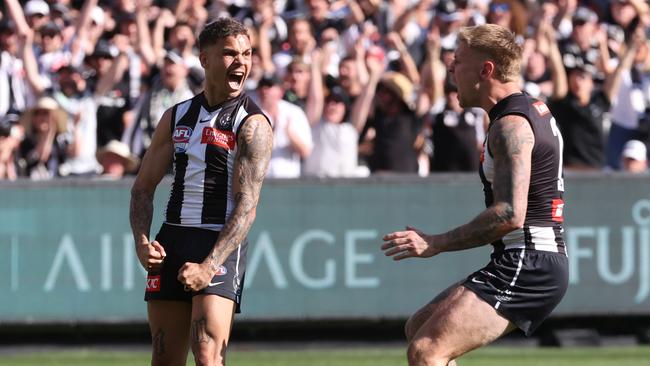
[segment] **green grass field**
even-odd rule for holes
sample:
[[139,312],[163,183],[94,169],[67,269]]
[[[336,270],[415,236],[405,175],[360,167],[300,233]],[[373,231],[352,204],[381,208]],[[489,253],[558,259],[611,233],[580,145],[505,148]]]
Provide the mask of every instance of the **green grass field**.
[[[515,348],[494,346],[473,352],[458,360],[459,366],[647,366],[650,361],[650,346],[606,348]],[[406,365],[404,349],[395,347],[385,348],[352,348],[289,350],[274,350],[256,351],[248,348],[233,350],[229,355],[228,366],[391,366]],[[141,351],[113,351],[77,350],[75,351],[39,351],[28,354],[14,353],[0,353],[0,366],[43,366],[47,365],[78,366],[118,365],[122,366],[149,365],[148,353]],[[193,365],[191,355],[187,365]]]

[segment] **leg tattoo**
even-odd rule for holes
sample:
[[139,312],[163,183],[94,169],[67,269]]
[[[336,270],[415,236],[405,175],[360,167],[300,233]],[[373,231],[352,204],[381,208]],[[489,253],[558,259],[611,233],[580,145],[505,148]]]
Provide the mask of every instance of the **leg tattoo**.
[[211,337],[208,335],[207,330],[206,321],[205,317],[192,321],[191,330],[191,339],[193,343],[197,344],[204,343],[208,343],[211,341]]
[[153,338],[153,351],[155,355],[160,356],[164,355],[165,351],[165,347],[164,342],[165,334],[163,330],[159,329]]

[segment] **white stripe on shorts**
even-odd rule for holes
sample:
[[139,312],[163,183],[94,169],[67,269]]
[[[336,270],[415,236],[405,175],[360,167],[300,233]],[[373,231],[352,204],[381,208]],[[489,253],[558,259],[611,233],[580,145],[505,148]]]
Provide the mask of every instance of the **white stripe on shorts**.
[[[520,255],[520,256],[517,269],[512,281],[511,280],[510,287],[514,286],[517,280],[523,265],[523,261],[525,253],[525,248],[522,248]],[[495,304],[494,308],[497,309],[499,308],[501,301],[499,301]]]

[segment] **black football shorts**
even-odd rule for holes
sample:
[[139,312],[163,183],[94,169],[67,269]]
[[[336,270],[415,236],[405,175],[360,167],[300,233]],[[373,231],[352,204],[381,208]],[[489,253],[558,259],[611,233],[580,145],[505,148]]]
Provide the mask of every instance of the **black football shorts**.
[[213,294],[233,300],[236,304],[236,312],[239,314],[246,262],[247,244],[246,240],[233,251],[206,288],[197,292],[189,291],[177,278],[179,269],[185,262],[201,263],[208,255],[212,249],[219,235],[219,232],[205,229],[164,224],[155,238],[164,248],[167,255],[160,270],[148,272],[145,293],[145,301],[152,300],[174,300],[191,302],[193,296],[201,294]]
[[483,268],[469,275],[461,284],[472,291],[479,297],[496,309],[499,313],[518,327],[528,336],[549,316],[552,311],[560,302],[568,288],[568,258],[564,254],[526,249],[516,249],[493,253],[490,262]]

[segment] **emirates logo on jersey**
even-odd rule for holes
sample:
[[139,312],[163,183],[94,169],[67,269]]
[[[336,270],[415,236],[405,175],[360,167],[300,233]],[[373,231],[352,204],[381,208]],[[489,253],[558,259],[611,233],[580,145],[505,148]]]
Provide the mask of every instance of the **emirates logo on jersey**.
[[552,202],[552,220],[556,222],[563,222],[563,217],[564,201],[561,199],[553,199]]
[[235,134],[230,131],[225,131],[214,128],[209,127],[205,127],[202,131],[201,144],[207,144],[217,146],[226,149],[230,150],[234,150],[236,143]]
[[535,109],[540,116],[543,116],[549,113],[550,113],[550,111],[547,105],[541,101],[538,101],[532,104]]

